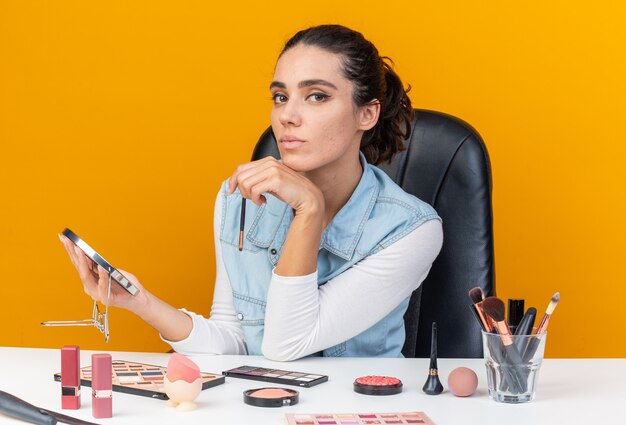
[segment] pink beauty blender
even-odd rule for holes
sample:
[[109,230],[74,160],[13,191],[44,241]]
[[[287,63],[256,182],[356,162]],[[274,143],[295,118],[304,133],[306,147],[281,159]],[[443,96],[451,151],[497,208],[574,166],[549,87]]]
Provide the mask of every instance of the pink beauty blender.
[[178,353],[173,353],[168,362],[167,371],[167,377],[172,382],[183,380],[190,383],[194,381],[200,377],[200,369],[192,360]]
[[202,380],[199,368],[195,363],[186,357],[177,353],[173,353],[168,362],[167,372],[164,378],[164,389],[169,398],[167,405],[182,411],[190,411],[196,409],[197,405],[193,402],[198,396],[202,388]]

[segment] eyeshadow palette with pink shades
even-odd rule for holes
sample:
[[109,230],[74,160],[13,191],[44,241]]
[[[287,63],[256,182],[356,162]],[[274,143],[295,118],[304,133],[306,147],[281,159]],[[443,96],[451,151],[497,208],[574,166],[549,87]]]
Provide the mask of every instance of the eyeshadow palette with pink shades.
[[[166,367],[133,362],[122,360],[113,360],[112,363],[113,374],[112,379],[112,390],[125,393],[132,394],[165,400],[169,400],[164,389],[164,378],[167,370]],[[201,373],[203,390],[225,383],[225,378],[222,374]],[[80,368],[80,381],[82,386],[91,387],[92,371],[91,366]],[[55,381],[61,381],[61,375],[59,372],[54,375]]]
[[423,412],[407,412],[403,413],[381,413],[327,414],[286,414],[286,417],[288,425],[355,425],[378,424],[382,425],[391,424],[412,424],[435,425],[429,417]]

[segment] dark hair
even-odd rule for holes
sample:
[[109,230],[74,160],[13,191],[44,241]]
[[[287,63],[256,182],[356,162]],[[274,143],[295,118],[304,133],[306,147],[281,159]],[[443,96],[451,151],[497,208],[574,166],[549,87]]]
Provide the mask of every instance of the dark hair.
[[387,57],[380,57],[377,48],[360,33],[340,25],[320,25],[300,31],[288,40],[280,55],[300,44],[314,46],[342,56],[344,76],[353,83],[353,101],[358,106],[363,106],[377,99],[381,106],[380,116],[375,126],[364,133],[361,143],[361,150],[369,162],[375,165],[391,160],[394,154],[405,149],[403,141],[409,136],[414,113],[407,93],[410,89],[410,86],[405,90],[400,78],[391,68],[392,61]]

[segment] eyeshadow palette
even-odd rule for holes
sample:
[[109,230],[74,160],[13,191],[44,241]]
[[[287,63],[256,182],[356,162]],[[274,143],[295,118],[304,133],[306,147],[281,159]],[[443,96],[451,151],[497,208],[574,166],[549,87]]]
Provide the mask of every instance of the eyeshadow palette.
[[328,381],[328,375],[313,374],[302,372],[298,372],[276,369],[255,367],[253,366],[243,366],[222,372],[226,376],[268,382],[305,387],[311,387],[319,384]]
[[408,412],[404,413],[314,413],[287,413],[285,416],[289,425],[354,425],[377,424],[383,425],[390,424],[412,424],[435,425],[424,412]]
[[[166,367],[152,365],[121,360],[112,360],[112,390],[120,392],[138,395],[165,400],[169,400],[165,393],[163,380],[166,373]],[[202,390],[206,389],[225,383],[225,377],[219,374],[201,373],[202,381]],[[81,385],[91,387],[92,373],[91,365],[80,369]],[[54,381],[61,381],[61,375],[59,372],[54,375]]]
[[369,413],[347,414],[286,414],[286,417],[288,425],[354,425],[377,424],[385,425],[388,424],[412,424],[435,425],[425,413],[421,412],[408,412],[404,413]]

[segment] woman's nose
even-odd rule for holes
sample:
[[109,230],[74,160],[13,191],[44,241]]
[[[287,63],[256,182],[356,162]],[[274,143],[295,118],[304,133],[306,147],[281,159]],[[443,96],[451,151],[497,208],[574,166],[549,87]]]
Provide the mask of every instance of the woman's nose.
[[291,99],[286,102],[281,109],[279,116],[279,120],[283,126],[299,126],[301,123],[301,117],[300,108],[298,104],[297,100]]

